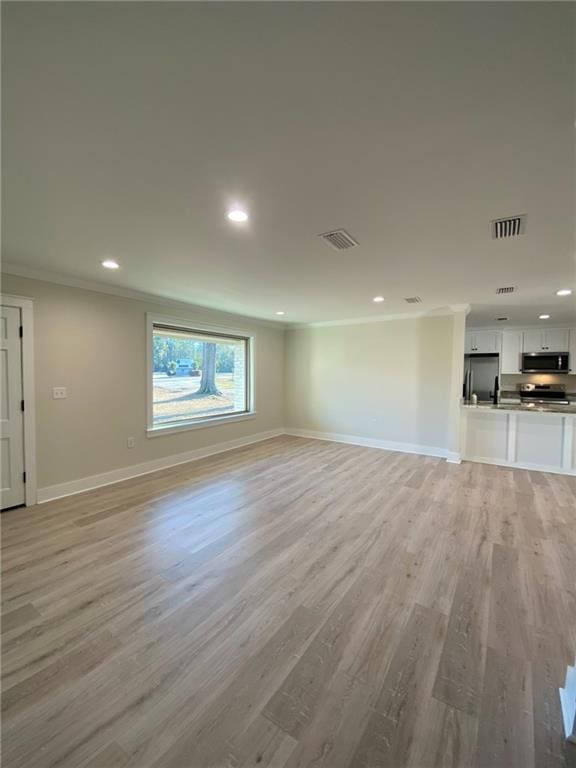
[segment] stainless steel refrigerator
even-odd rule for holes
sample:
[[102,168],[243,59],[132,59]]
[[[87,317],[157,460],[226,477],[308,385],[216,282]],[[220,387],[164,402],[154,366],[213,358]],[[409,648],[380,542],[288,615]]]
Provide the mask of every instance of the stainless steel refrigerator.
[[494,391],[497,386],[497,378],[499,374],[499,354],[471,354],[465,355],[464,368],[464,399],[468,401],[474,392],[477,396],[479,401],[493,401],[494,397]]

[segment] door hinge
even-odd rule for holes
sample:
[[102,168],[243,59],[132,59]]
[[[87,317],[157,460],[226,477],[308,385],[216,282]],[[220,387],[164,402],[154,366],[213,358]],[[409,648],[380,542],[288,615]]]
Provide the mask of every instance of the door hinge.
[[21,400],[21,411],[24,412],[25,408],[25,401],[23,400]]
[[20,326],[19,329],[19,337],[22,338],[23,338],[23,326]]
[[26,484],[26,473],[24,470],[23,475],[23,483]]

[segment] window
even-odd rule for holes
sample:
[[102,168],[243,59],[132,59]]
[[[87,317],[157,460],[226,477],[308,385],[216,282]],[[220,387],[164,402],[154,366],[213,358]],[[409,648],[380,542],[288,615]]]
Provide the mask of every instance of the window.
[[245,416],[251,412],[250,367],[251,341],[250,337],[212,331],[181,327],[162,322],[151,321],[151,384],[149,429],[154,430],[200,425]]

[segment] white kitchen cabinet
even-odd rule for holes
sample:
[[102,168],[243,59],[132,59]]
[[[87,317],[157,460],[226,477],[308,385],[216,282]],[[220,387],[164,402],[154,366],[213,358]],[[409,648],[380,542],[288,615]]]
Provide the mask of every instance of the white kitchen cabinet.
[[521,373],[522,357],[522,346],[523,340],[522,331],[506,330],[502,332],[502,351],[500,359],[500,370],[501,374],[517,374]]
[[569,331],[566,329],[532,329],[524,331],[523,338],[523,351],[528,353],[533,352],[564,352],[568,350],[569,346]]
[[569,332],[569,360],[570,374],[576,375],[576,329],[571,329]]
[[545,351],[558,352],[566,352],[569,347],[569,331],[566,329],[552,329],[550,330],[544,330],[543,336]]
[[538,352],[542,351],[543,343],[543,333],[541,329],[532,329],[523,331],[523,352],[527,353],[534,352]]
[[465,333],[465,352],[468,354],[491,354],[500,352],[501,344],[501,333],[498,331],[470,331]]

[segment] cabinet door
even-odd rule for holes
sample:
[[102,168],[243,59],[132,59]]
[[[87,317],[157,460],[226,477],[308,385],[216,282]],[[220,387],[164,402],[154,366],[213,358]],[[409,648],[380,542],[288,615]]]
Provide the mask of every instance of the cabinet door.
[[503,331],[502,336],[501,370],[501,374],[516,374],[521,373],[522,331]]
[[570,374],[576,374],[576,328],[569,331],[569,364]]
[[465,353],[468,354],[475,351],[475,334],[470,332],[465,332]]
[[543,348],[543,334],[541,329],[536,329],[532,330],[527,330],[523,332],[523,352],[529,353],[530,352],[540,352]]
[[543,331],[543,347],[544,351],[559,352],[564,352],[568,350],[569,344],[569,333],[567,329],[552,329]]
[[487,354],[496,353],[500,353],[500,344],[501,334],[497,331],[479,331],[475,333],[476,348],[474,351]]

